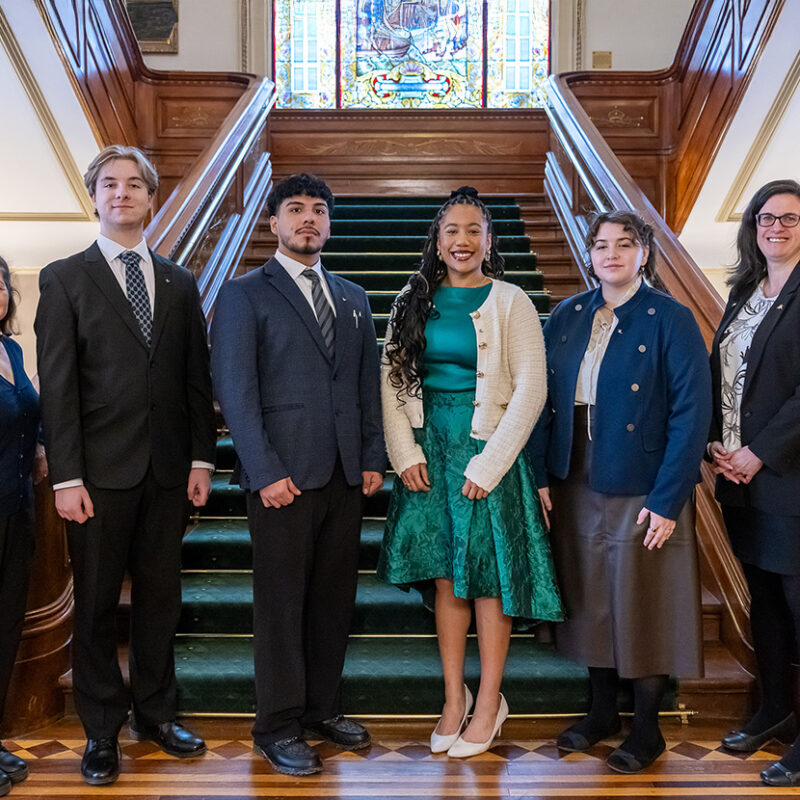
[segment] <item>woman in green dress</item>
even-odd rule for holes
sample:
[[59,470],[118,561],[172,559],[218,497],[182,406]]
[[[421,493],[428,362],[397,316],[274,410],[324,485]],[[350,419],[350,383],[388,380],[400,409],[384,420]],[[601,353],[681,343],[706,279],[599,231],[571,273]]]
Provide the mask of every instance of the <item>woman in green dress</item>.
[[[378,568],[379,578],[399,586],[435,587],[435,620],[446,688],[442,717],[431,735],[431,750],[459,758],[489,749],[509,710],[500,688],[514,616],[545,620],[561,620],[561,609],[546,532],[528,465],[521,453],[546,399],[546,370],[544,345],[538,314],[521,288],[502,281],[503,267],[489,211],[472,187],[461,187],[437,212],[423,249],[422,264],[395,301],[386,338],[382,370],[382,404],[387,451],[399,480],[395,481]],[[474,700],[464,681],[464,657],[474,604],[482,676],[470,723],[464,728]]]

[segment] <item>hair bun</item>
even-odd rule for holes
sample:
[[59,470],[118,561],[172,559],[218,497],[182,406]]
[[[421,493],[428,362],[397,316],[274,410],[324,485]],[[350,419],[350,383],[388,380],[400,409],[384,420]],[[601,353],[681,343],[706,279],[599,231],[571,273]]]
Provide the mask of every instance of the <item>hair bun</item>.
[[474,198],[478,199],[479,195],[477,190],[473,187],[469,186],[462,186],[455,190],[451,191],[450,199],[453,199],[459,196],[465,196]]

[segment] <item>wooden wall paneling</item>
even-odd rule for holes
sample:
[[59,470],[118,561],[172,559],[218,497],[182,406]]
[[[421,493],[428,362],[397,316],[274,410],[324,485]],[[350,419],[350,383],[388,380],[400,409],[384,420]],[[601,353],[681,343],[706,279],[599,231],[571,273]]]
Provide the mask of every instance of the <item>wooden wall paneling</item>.
[[[544,112],[536,109],[523,111],[455,110],[443,115],[435,111],[393,112],[356,111],[277,111],[270,116],[269,145],[276,178],[300,171],[317,172],[329,182],[334,192],[341,194],[400,194],[409,193],[442,194],[463,183],[473,183],[480,191],[498,193],[538,192],[542,190],[548,127]],[[408,168],[409,161],[422,168],[411,172]]]
[[5,737],[33,729],[61,717],[64,712],[64,696],[58,681],[69,669],[73,605],[71,569],[67,552],[64,524],[55,511],[53,491],[44,481],[35,490],[35,548],[25,623],[9,690],[5,712],[5,720],[0,727],[0,734]]

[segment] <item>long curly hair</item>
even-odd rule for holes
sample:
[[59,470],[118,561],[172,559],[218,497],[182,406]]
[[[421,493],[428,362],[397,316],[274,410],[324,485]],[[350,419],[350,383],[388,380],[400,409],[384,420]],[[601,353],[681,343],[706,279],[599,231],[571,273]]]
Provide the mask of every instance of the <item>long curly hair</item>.
[[405,391],[414,396],[420,396],[424,377],[423,358],[426,346],[425,329],[426,323],[433,311],[433,296],[447,274],[447,267],[437,253],[440,223],[449,209],[456,205],[470,205],[479,209],[486,223],[490,237],[490,247],[482,266],[482,272],[491,278],[502,279],[504,274],[504,260],[498,250],[498,238],[493,227],[491,213],[474,188],[465,185],[452,192],[450,197],[437,212],[430,226],[423,249],[419,270],[411,276],[406,287],[394,301],[391,317],[391,335],[385,343],[384,349],[389,365],[388,379],[391,386],[397,390],[398,401],[402,402],[401,393]]
[[770,181],[755,192],[743,214],[736,241],[737,259],[731,274],[727,280],[727,285],[731,287],[731,295],[738,296],[744,293],[749,296],[760,282],[767,274],[766,260],[757,243],[757,229],[756,216],[771,197],[778,194],[790,194],[800,199],[800,184],[792,178]]

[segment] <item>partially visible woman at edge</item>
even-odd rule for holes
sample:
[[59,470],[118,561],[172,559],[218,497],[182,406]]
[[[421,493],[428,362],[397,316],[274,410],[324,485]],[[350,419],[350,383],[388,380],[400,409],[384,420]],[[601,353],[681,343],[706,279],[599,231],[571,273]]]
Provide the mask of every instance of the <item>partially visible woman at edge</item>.
[[[757,190],[744,213],[737,238],[738,260],[729,281],[730,297],[712,345],[711,362],[715,409],[707,452],[718,474],[716,490],[734,553],[740,559],[751,595],[750,619],[760,687],[760,705],[749,723],[722,739],[726,748],[747,752],[756,751],[772,738],[791,741],[798,727],[792,700],[793,667],[800,630],[800,296],[800,184],[793,180],[775,180]],[[760,774],[765,783],[778,786],[800,785],[800,736],[783,757]]]
[[[17,305],[8,264],[0,257],[0,720],[3,716],[5,702],[25,615],[28,582],[34,544],[32,520],[32,496],[31,475],[37,483],[48,473],[43,448],[37,444],[39,425],[39,396],[24,371],[21,347],[11,337]],[[28,774],[27,763],[0,745],[0,795],[7,793],[12,784],[24,780]]]
[[691,311],[649,285],[655,270],[653,230],[635,212],[613,211],[597,215],[586,234],[589,274],[600,282],[598,287],[560,303],[545,325],[549,377],[549,399],[531,441],[531,459],[544,510],[549,513],[554,557],[568,621],[555,626],[556,647],[561,654],[588,666],[591,689],[590,713],[557,737],[558,748],[580,752],[621,730],[616,695],[620,677],[633,680],[634,715],[630,733],[605,763],[616,772],[636,773],[647,767],[666,749],[657,718],[670,674],[688,677],[703,675],[699,572],[694,527],[693,489],[698,479],[711,411],[711,391],[706,348]]
[[[395,481],[377,573],[385,581],[402,586],[435,587],[435,620],[446,689],[443,713],[431,736],[431,751],[465,758],[489,749],[509,711],[500,689],[514,615],[548,621],[562,618],[546,532],[527,463],[521,453],[543,405],[546,392],[545,356],[538,314],[521,288],[502,281],[503,267],[489,210],[472,187],[462,187],[440,208],[430,227],[420,267],[394,302],[383,359],[382,400],[387,451],[399,479]],[[474,604],[481,669],[480,684],[471,721],[465,726],[474,698],[464,682],[465,647]]]

